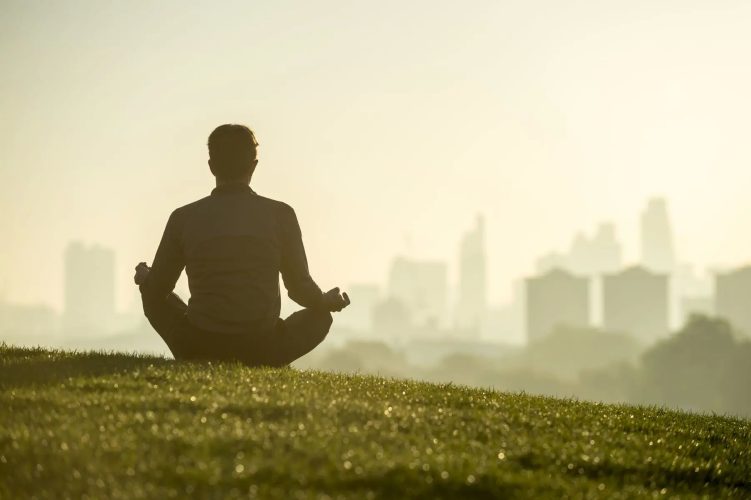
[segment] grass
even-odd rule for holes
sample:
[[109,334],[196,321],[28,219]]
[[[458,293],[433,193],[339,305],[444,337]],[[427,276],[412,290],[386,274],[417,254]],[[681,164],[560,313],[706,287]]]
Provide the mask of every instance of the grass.
[[160,358],[121,354],[67,352],[17,348],[0,346],[0,498],[224,498],[256,496],[260,498],[350,498],[647,497],[751,497],[751,422],[747,420],[676,412],[658,408],[600,404],[382,378],[285,369],[252,369],[236,364],[180,363]]

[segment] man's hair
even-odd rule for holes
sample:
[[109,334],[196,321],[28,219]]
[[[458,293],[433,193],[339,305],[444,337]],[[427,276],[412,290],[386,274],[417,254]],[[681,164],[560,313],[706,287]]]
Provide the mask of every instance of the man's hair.
[[257,159],[257,149],[258,143],[252,131],[244,125],[232,124],[224,124],[213,130],[208,139],[209,156],[212,161],[212,171],[216,177],[224,179],[237,179],[246,174],[251,167],[251,163]]

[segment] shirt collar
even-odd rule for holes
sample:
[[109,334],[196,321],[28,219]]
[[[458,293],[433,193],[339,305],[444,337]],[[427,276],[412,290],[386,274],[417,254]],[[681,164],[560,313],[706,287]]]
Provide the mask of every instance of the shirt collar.
[[244,183],[227,183],[229,184],[224,184],[215,188],[211,191],[211,195],[215,195],[233,193],[245,193],[256,194],[250,187],[250,186]]

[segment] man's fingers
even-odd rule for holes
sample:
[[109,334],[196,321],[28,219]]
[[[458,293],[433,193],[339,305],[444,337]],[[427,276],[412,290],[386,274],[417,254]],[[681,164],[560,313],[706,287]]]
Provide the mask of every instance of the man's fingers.
[[340,312],[346,307],[350,304],[350,300],[346,292],[339,295],[338,296],[336,301],[332,308],[333,312]]
[[135,271],[134,280],[135,284],[139,285],[143,283],[150,272],[149,266],[145,262],[141,262],[135,267]]
[[340,287],[335,287],[330,290],[325,294],[329,303],[329,310],[333,312],[339,312],[350,304],[350,299],[346,292],[342,293],[340,291]]

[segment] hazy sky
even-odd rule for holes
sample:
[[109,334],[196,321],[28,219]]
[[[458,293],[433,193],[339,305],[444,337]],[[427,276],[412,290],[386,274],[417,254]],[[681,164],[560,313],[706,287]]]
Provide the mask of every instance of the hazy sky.
[[0,0],[0,227],[6,243],[0,247],[0,291],[14,301],[62,304],[62,252],[72,238],[116,248],[119,304],[132,300],[131,269],[139,260],[151,260],[170,210],[209,193],[213,186],[204,142],[215,125],[236,121],[253,127],[260,142],[260,163],[252,186],[261,194],[289,202],[298,212],[314,276],[323,287],[366,281],[384,282],[391,258],[397,253],[448,260],[454,270],[460,237],[480,211],[486,215],[492,300],[508,297],[512,279],[529,272],[539,254],[567,247],[574,232],[613,219],[630,261],[636,258],[637,218],[650,195],[667,196],[681,258],[701,264],[743,264],[751,257],[751,64],[751,3],[746,1],[397,1],[141,2]]

